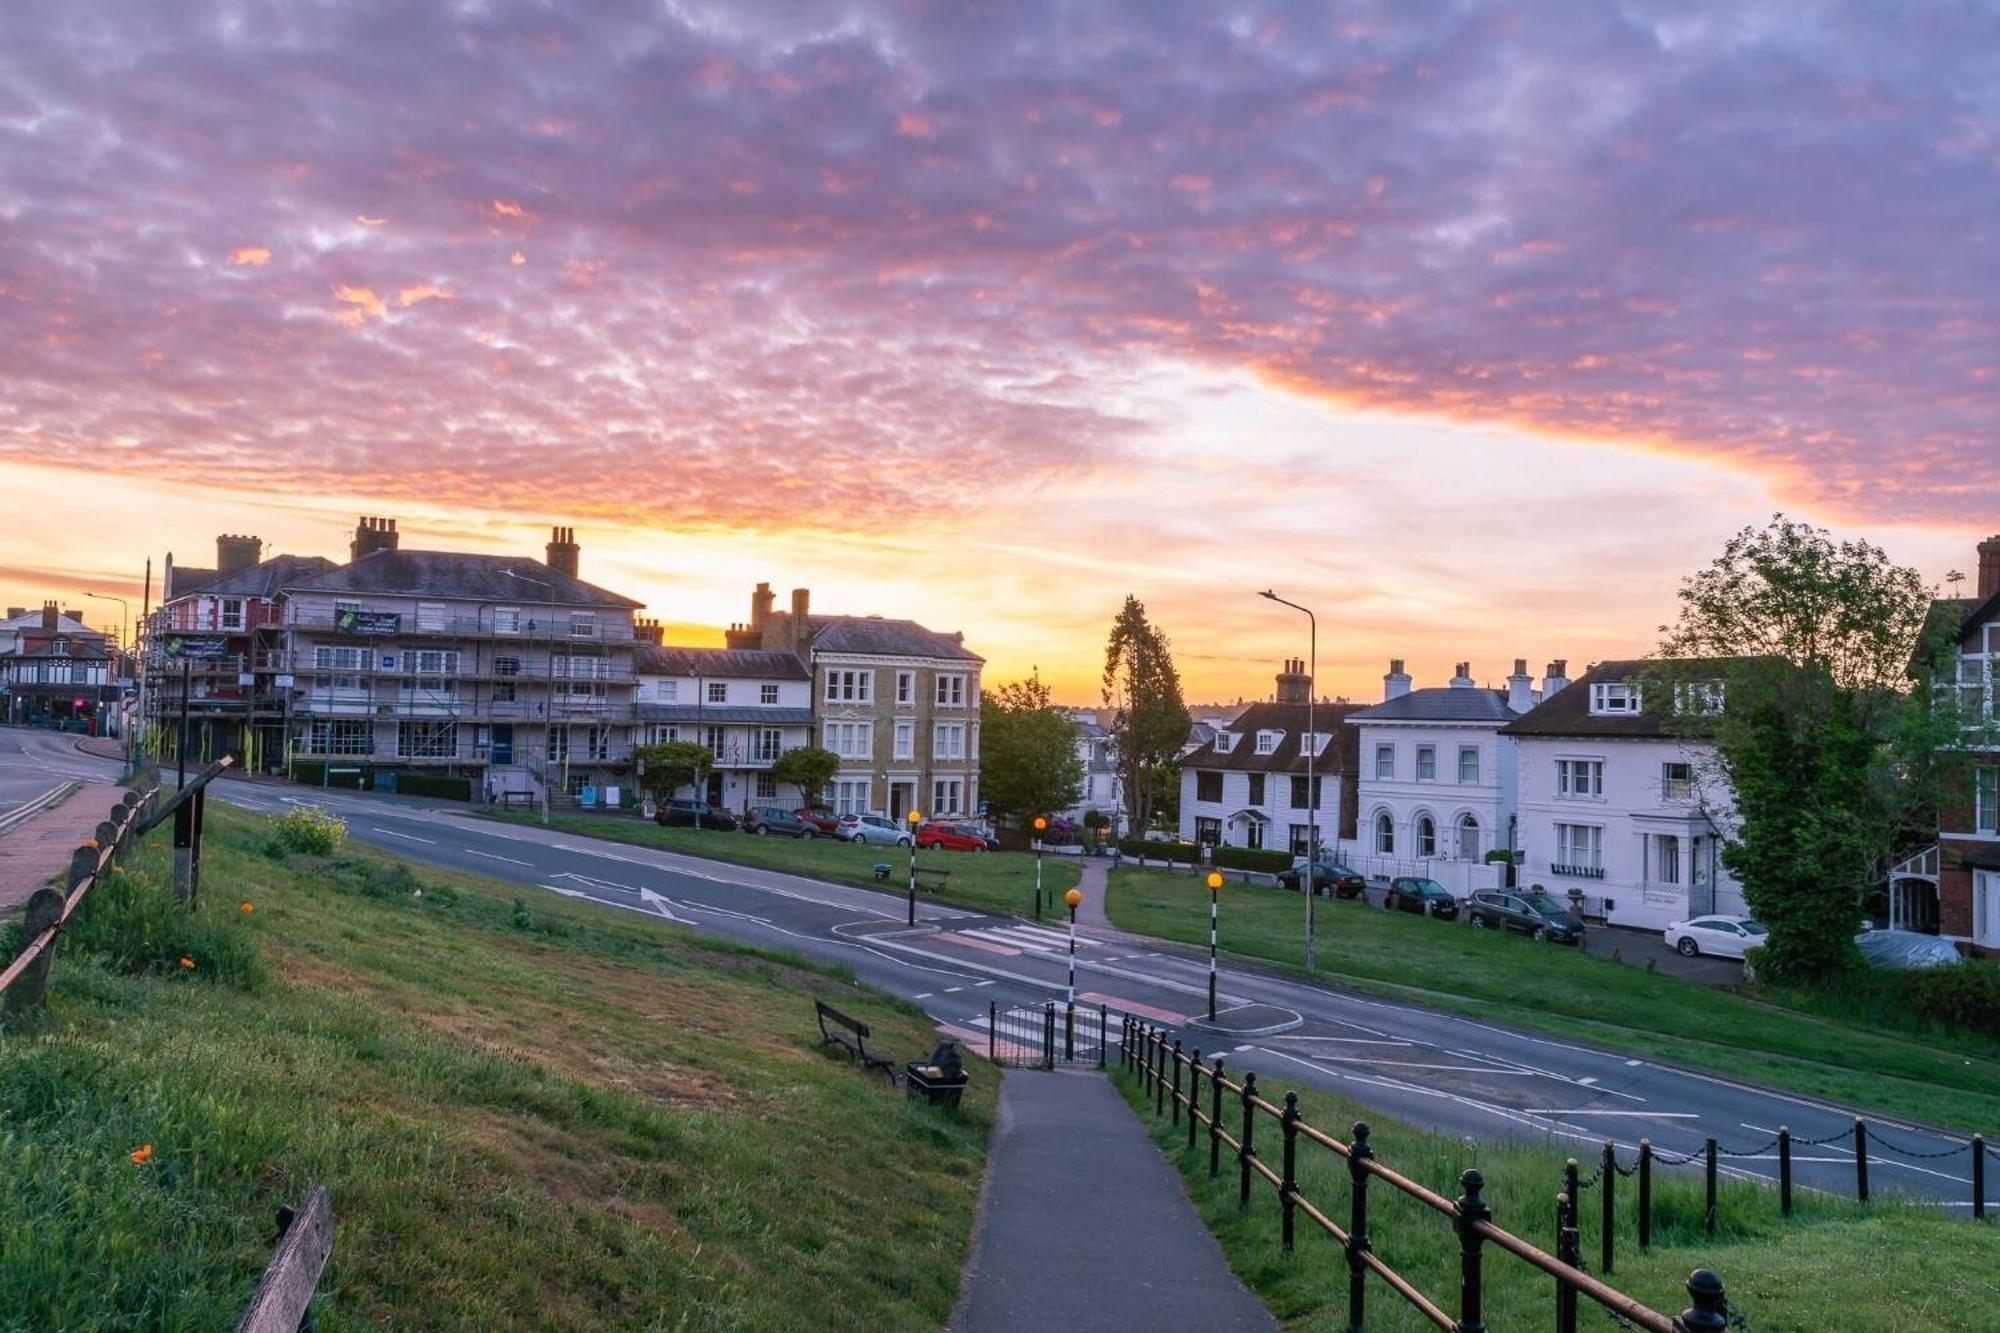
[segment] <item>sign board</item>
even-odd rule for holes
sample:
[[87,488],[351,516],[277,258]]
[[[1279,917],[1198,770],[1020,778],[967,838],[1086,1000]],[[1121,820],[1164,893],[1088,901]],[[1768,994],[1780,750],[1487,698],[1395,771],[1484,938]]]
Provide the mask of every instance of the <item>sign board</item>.
[[278,674],[275,679],[275,687],[281,689],[292,689],[295,684],[295,677],[290,674]]
[[335,613],[335,628],[337,632],[361,635],[392,635],[399,632],[401,614],[397,613],[363,611],[352,608],[340,608]]
[[393,654],[383,654],[381,658],[381,668],[386,671],[391,671],[395,669],[396,663],[396,656]]
[[983,818],[988,817],[990,813],[990,807],[989,802],[985,800],[981,800],[978,804],[977,814]]
[[253,686],[255,682],[254,674],[246,672],[239,672],[237,685],[245,687]]
[[183,660],[210,660],[228,656],[226,636],[168,635],[164,641],[164,653],[166,657]]

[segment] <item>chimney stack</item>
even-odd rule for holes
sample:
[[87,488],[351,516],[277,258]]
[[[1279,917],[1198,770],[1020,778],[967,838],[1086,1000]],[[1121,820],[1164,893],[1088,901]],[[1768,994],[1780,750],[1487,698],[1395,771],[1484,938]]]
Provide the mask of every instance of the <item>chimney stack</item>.
[[2000,533],[1978,543],[1977,597],[1982,603],[2000,594]]
[[1455,663],[1455,674],[1449,683],[1450,687],[1455,689],[1472,688],[1475,683],[1470,674],[1469,662]]
[[1547,664],[1545,675],[1542,697],[1545,702],[1570,684],[1566,674],[1567,668],[1566,659],[1557,659]]
[[579,548],[575,540],[574,529],[567,527],[554,527],[552,531],[552,536],[546,548],[546,562],[549,568],[573,578],[578,577],[579,559]]
[[809,658],[813,636],[810,624],[810,595],[808,589],[801,588],[791,591],[791,623],[792,637],[791,650],[802,659]]
[[765,629],[775,604],[775,595],[768,581],[757,584],[753,593],[751,618],[747,628],[760,633]]
[[1404,671],[1405,659],[1391,659],[1389,672],[1383,677],[1385,702],[1401,697],[1409,692],[1411,685],[1411,677]]
[[1282,670],[1276,677],[1276,701],[1281,704],[1306,704],[1310,700],[1312,685],[1311,677],[1305,673],[1303,659],[1286,659]]
[[257,536],[224,535],[216,537],[218,577],[225,577],[260,563],[262,542]]
[[1513,671],[1507,679],[1508,694],[1507,707],[1513,713],[1525,713],[1534,706],[1533,681],[1526,669],[1527,659],[1514,659]]
[[663,628],[657,619],[641,617],[634,617],[634,640],[638,642],[659,646],[663,644]]
[[350,557],[352,561],[358,561],[377,552],[397,549],[399,539],[395,519],[363,516],[359,520],[350,547]]
[[42,629],[46,632],[54,634],[57,630],[60,613],[58,603],[52,600],[45,600],[42,609]]
[[28,614],[26,607],[14,606],[7,608],[6,615],[9,620],[21,618]]

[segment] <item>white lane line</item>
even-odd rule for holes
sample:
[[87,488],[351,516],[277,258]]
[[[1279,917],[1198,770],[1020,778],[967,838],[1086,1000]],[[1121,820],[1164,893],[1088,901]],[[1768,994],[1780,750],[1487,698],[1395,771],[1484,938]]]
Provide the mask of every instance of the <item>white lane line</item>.
[[1684,1113],[1642,1110],[1583,1108],[1522,1108],[1524,1114],[1567,1116],[1571,1115],[1601,1117],[1607,1116],[1697,1120],[1701,1118],[1698,1113]]
[[1376,1046],[1411,1047],[1417,1043],[1407,1040],[1302,1035],[1279,1035],[1268,1039],[1273,1041],[1353,1044]]
[[516,865],[527,866],[532,864],[528,861],[470,848],[462,849],[468,854]]
[[957,986],[955,987],[945,987],[943,993],[950,994],[958,993],[967,988],[963,986]]
[[926,992],[915,995],[911,998],[918,1000],[929,998],[935,993],[932,992]]
[[436,845],[436,840],[369,825],[371,831],[385,835],[404,839],[415,842],[432,845]]
[[986,980],[982,980],[974,983],[974,987],[982,987],[994,985],[994,980],[988,979]]

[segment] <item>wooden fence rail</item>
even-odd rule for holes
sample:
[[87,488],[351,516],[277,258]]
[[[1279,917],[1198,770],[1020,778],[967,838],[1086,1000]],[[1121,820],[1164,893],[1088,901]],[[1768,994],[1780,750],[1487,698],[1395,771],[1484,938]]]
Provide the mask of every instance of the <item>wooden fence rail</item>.
[[296,1333],[307,1320],[310,1303],[334,1245],[333,1215],[329,1193],[323,1186],[309,1189],[297,1209],[281,1208],[278,1215],[279,1240],[258,1287],[237,1328],[238,1333]]

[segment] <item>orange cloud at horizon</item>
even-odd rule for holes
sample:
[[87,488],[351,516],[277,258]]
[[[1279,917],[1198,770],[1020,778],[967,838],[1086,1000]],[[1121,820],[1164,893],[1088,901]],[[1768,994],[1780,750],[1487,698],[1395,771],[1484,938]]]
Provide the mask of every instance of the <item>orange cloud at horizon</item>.
[[228,262],[235,266],[251,266],[260,267],[268,264],[272,253],[268,248],[260,245],[244,245],[232,250],[228,257]]

